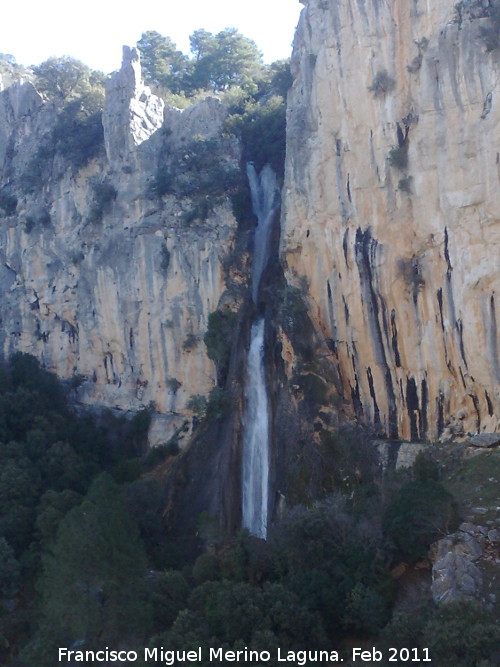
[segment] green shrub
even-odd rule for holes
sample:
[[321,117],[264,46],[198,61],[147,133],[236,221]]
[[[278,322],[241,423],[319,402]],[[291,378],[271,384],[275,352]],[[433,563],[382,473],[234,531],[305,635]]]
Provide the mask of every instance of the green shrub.
[[278,292],[278,297],[280,301],[279,306],[279,312],[282,317],[287,318],[291,320],[300,319],[307,311],[305,303],[304,304],[305,291],[301,285],[301,287],[297,287],[287,284],[283,289]]
[[183,216],[184,223],[189,224],[197,219],[203,221],[207,219],[217,205],[221,204],[230,195],[239,182],[239,170],[230,165],[227,160],[227,141],[220,137],[208,138],[199,135],[184,145],[173,150],[169,148],[168,135],[155,176],[150,186],[151,193],[159,197],[169,194],[182,198],[189,198],[193,205]]
[[358,582],[348,594],[343,622],[347,627],[357,631],[373,633],[377,632],[387,623],[390,613],[389,606],[386,599],[378,592],[373,588]]
[[76,266],[80,264],[84,259],[85,257],[83,251],[79,250],[81,251],[76,251],[72,253],[71,258],[71,262]]
[[388,157],[389,162],[391,166],[401,170],[405,169],[408,165],[408,147],[405,141],[403,145],[399,146],[395,146],[390,149]]
[[206,415],[207,403],[207,398],[200,394],[191,396],[187,402],[186,407],[189,410],[199,419],[203,419]]
[[34,218],[30,216],[29,215],[26,219],[24,227],[24,232],[29,235],[34,228],[36,223],[35,222]]
[[500,48],[500,3],[498,0],[494,0],[494,4],[490,4],[488,11],[489,25],[480,27],[480,36],[484,43],[488,52],[496,50]]
[[208,327],[203,339],[207,350],[207,356],[216,364],[220,383],[222,384],[227,374],[236,321],[236,313],[228,309],[217,310],[209,314],[208,321]]
[[439,467],[437,463],[425,453],[421,451],[418,454],[413,464],[412,469],[414,479],[419,482],[438,481],[440,476],[439,471]]
[[470,20],[481,19],[488,19],[486,25],[479,26],[479,35],[485,46],[488,52],[494,51],[500,47],[500,0],[491,0],[487,3],[483,2],[482,3],[472,0],[462,0],[455,5],[454,23],[458,24],[460,30],[466,17]]
[[176,394],[178,390],[182,385],[182,383],[178,380],[176,378],[172,377],[167,380],[167,387],[175,394]]
[[376,74],[371,85],[368,88],[369,91],[373,93],[375,97],[379,97],[384,96],[395,88],[396,83],[394,79],[390,76],[386,70],[379,70]]
[[411,186],[413,178],[412,176],[407,176],[405,177],[400,179],[398,183],[398,190],[402,191],[408,194],[412,194],[412,188]]
[[283,175],[285,158],[286,142],[286,102],[283,96],[274,95],[261,102],[248,102],[243,113],[231,115],[226,122],[226,129],[241,137],[244,148],[243,161],[253,161],[258,172],[268,162],[278,175]]
[[92,159],[98,156],[104,148],[104,134],[102,122],[102,108],[104,99],[102,90],[98,89],[89,91],[77,99],[70,102],[63,108],[58,117],[53,132],[53,139],[57,152],[61,155],[77,170],[83,167]]
[[180,449],[179,445],[176,439],[173,438],[166,443],[157,445],[151,448],[148,452],[144,460],[144,465],[146,469],[150,469],[163,462],[166,458],[179,455]]
[[160,267],[161,271],[165,276],[167,272],[170,264],[171,253],[168,249],[166,244],[164,244],[161,249],[161,260]]
[[423,631],[422,645],[428,648],[432,662],[441,667],[477,667],[498,664],[498,651],[500,651],[500,629],[497,619],[479,603],[466,601],[441,604],[428,619]]
[[182,345],[183,349],[186,351],[190,351],[196,347],[198,345],[199,341],[199,337],[193,333],[189,333],[191,334],[188,334]]
[[109,212],[111,206],[117,195],[117,190],[112,184],[107,181],[93,183],[93,202],[89,212],[88,222],[93,223],[100,223],[105,213]]
[[204,553],[199,556],[193,566],[193,577],[197,584],[201,584],[207,581],[217,581],[221,579],[221,573],[219,561],[214,554],[208,553]]
[[16,213],[17,205],[18,201],[16,196],[4,192],[0,192],[0,208],[3,209],[5,216],[11,216]]
[[[25,192],[32,192],[41,188],[51,176],[53,160],[56,154],[60,154],[75,171],[81,168],[98,155],[104,150],[104,134],[102,122],[102,110],[104,97],[102,87],[96,87],[88,90],[79,97],[70,101],[60,110],[53,128],[43,136],[41,141],[20,179],[20,187]],[[57,176],[61,177],[65,171],[61,171]]]
[[171,170],[164,164],[160,164],[157,168],[156,173],[150,185],[150,192],[160,198],[168,194],[174,193],[175,177]]
[[215,420],[224,416],[227,412],[230,406],[230,396],[228,391],[219,387],[214,387],[211,391],[208,398],[202,395],[192,395],[186,404],[186,408],[194,413],[195,417],[200,420],[208,419],[209,420]]
[[163,629],[171,626],[175,620],[180,611],[186,607],[190,591],[190,587],[182,573],[176,570],[169,570],[160,574],[157,579],[152,598],[155,621],[159,629]]
[[24,229],[25,233],[29,234],[36,226],[40,225],[44,227],[49,227],[52,221],[50,213],[48,209],[43,209],[35,214],[30,215],[26,217],[25,225]]
[[56,149],[53,138],[52,132],[48,132],[43,136],[39,145],[24,171],[20,176],[19,185],[23,192],[28,193],[38,190],[42,188],[47,179],[51,177],[52,169],[52,164],[56,153]]
[[78,60],[69,56],[51,57],[42,63],[32,68],[35,76],[35,82],[36,88],[50,99],[54,100],[58,103],[62,103],[79,95],[85,92],[90,85],[90,79],[91,71],[85,64]]
[[[308,610],[295,595],[280,584],[267,582],[261,587],[245,583],[222,581],[207,581],[195,589],[190,597],[187,608],[178,615],[172,627],[153,639],[154,646],[168,646],[174,649],[190,646],[210,646],[216,648],[222,647],[233,650],[247,648],[251,650],[265,650],[276,656],[278,646],[285,655],[291,649],[329,649],[329,643],[319,618]],[[209,660],[204,660],[200,665],[210,665]],[[278,664],[273,658],[268,664],[273,665]]]
[[206,410],[206,416],[208,420],[219,419],[226,415],[230,406],[230,396],[228,391],[219,387],[214,387],[210,392]]
[[399,275],[411,289],[415,296],[425,285],[425,280],[422,274],[422,266],[418,256],[414,256],[408,259],[404,258],[399,259],[397,265]]
[[310,509],[298,508],[288,512],[269,536],[274,555],[276,574],[284,585],[297,594],[302,603],[312,612],[320,614],[327,629],[334,635],[338,635],[341,629],[372,631],[379,628],[387,622],[393,597],[393,588],[388,575],[380,565],[381,536],[376,531],[376,524],[369,529],[346,512],[345,504],[338,500],[318,504]]
[[395,495],[383,516],[383,528],[386,535],[392,539],[397,549],[397,555],[404,560],[415,561],[425,557],[432,542],[450,532],[457,522],[457,510],[454,498],[439,482],[430,479],[425,481],[412,481],[403,485]]

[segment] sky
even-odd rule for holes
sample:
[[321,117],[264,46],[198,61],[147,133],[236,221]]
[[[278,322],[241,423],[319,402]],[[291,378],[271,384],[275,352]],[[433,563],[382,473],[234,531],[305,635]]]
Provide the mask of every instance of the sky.
[[120,68],[122,45],[134,46],[145,30],[153,30],[170,37],[185,54],[189,54],[189,36],[194,30],[202,28],[214,34],[227,27],[235,27],[246,36],[254,40],[264,55],[265,62],[286,58],[291,54],[291,44],[302,5],[296,0],[141,0],[85,0],[82,4],[63,0],[5,0],[2,4],[0,26],[0,52],[14,55],[17,62],[26,66],[42,62],[51,56],[69,55],[82,61],[90,67],[107,73]]

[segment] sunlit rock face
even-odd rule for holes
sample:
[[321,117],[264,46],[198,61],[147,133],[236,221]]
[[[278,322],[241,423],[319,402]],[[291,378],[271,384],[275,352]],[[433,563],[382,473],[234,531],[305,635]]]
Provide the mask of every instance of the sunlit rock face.
[[281,252],[289,281],[299,286],[301,275],[308,278],[307,304],[314,323],[327,339],[340,372],[345,397],[351,400],[358,418],[395,437],[422,439],[499,428],[500,398],[499,326],[500,322],[500,82],[499,49],[488,53],[478,32],[489,23],[479,2],[467,2],[471,12],[456,16],[454,0],[385,0],[308,0],[301,16],[293,52],[294,83],[289,96],[287,153]]
[[[12,197],[0,211],[0,346],[4,356],[18,350],[31,353],[64,379],[75,376],[76,398],[82,402],[135,410],[154,401],[158,411],[180,416],[172,421],[170,431],[181,423],[187,400],[194,394],[207,394],[215,384],[215,365],[208,359],[203,341],[209,312],[215,310],[225,289],[223,261],[232,244],[237,225],[229,202],[222,199],[204,221],[187,215],[194,205],[191,196],[156,192],[155,185],[163,164],[194,140],[212,139],[228,165],[238,169],[239,147],[235,140],[220,137],[227,111],[216,99],[207,99],[185,111],[167,107],[140,82],[140,67],[136,51],[125,48],[123,68],[108,80],[103,116],[104,144],[100,154],[81,169],[74,169],[56,154],[34,188],[22,187],[24,177],[45,135],[55,126],[56,110],[41,98],[30,83],[0,91],[0,162],[2,177],[0,193]],[[164,428],[163,441],[170,435]]]

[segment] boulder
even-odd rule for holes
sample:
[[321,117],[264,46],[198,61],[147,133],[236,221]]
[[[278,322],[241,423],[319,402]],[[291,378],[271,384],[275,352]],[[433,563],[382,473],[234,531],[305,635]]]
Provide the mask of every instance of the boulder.
[[466,443],[469,447],[488,448],[495,447],[500,445],[500,433],[480,433],[482,434],[477,434],[469,438]]

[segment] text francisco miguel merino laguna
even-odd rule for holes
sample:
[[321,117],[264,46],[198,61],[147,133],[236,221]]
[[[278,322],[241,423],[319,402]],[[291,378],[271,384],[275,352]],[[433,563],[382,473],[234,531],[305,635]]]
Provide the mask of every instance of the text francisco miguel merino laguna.
[[[180,663],[198,663],[203,660],[216,663],[221,661],[234,662],[268,662],[272,660],[279,662],[291,662],[301,666],[311,662],[344,662],[337,651],[312,650],[285,651],[279,648],[273,657],[269,651],[259,651],[247,649],[233,651],[209,647],[205,648],[199,647],[195,650],[168,650],[163,648],[145,648],[141,657],[145,662],[159,662],[169,666],[176,666]],[[59,648],[59,662],[134,662],[139,660],[139,653],[135,651],[119,650],[111,650],[107,647],[102,650],[74,650],[63,648]],[[385,660],[397,662],[401,657],[404,661],[419,662],[431,662],[428,649],[388,649],[389,655],[383,655],[382,651],[373,647],[369,649],[351,648],[351,656],[352,662],[381,662]]]

